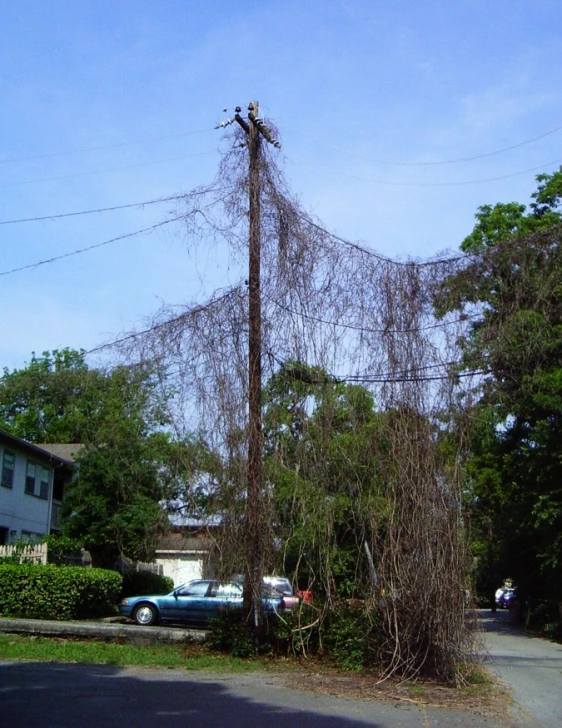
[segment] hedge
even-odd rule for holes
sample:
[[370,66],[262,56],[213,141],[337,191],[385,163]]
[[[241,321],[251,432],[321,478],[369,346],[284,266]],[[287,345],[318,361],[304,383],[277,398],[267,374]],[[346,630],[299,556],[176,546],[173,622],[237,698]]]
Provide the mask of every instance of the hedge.
[[34,619],[64,620],[81,619],[108,615],[115,613],[115,606],[119,598],[123,578],[118,572],[102,569],[67,566],[14,564],[0,564],[0,615],[4,617],[14,617]]
[[174,588],[174,581],[169,577],[145,571],[129,571],[124,574],[121,594],[121,598],[132,596],[153,595],[161,595],[170,593]]

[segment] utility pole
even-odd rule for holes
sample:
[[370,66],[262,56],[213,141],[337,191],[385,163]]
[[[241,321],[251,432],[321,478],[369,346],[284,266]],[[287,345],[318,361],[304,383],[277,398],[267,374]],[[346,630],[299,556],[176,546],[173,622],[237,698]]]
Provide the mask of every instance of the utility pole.
[[247,520],[246,543],[246,567],[244,597],[244,616],[256,637],[263,622],[262,605],[263,556],[264,550],[262,517],[263,469],[262,465],[263,453],[262,408],[261,398],[262,384],[261,351],[261,271],[260,158],[261,136],[276,147],[281,146],[272,136],[259,115],[259,103],[253,100],[248,107],[248,122],[241,115],[241,108],[236,106],[234,118],[222,123],[221,128],[236,121],[246,133],[249,153],[249,267],[248,280],[249,298],[248,321],[249,326],[248,373],[248,455],[246,516]]

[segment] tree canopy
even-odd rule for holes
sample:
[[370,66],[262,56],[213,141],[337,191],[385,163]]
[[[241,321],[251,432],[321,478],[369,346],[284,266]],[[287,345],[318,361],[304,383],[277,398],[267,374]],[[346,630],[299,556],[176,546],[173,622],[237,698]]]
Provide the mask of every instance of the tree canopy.
[[469,322],[467,336],[460,341],[463,357],[459,369],[481,372],[480,398],[473,414],[475,421],[468,467],[478,511],[493,522],[498,577],[512,577],[521,588],[531,593],[560,593],[562,581],[562,266],[562,170],[552,175],[540,175],[530,208],[516,203],[481,207],[477,215],[477,225],[461,246],[469,255],[463,267],[443,284],[436,297],[436,306],[439,314],[458,310]]
[[114,566],[118,557],[125,556],[134,560],[147,560],[151,558],[159,535],[169,527],[163,503],[188,499],[194,472],[204,470],[208,463],[203,445],[195,438],[185,442],[176,441],[166,427],[165,404],[161,387],[156,394],[153,373],[148,366],[119,366],[107,369],[91,368],[85,362],[83,353],[69,348],[32,356],[28,366],[12,371],[5,370],[0,382],[0,425],[16,435],[32,442],[78,443],[84,445],[78,457],[78,475],[65,494],[63,509],[63,533],[81,542],[91,552],[94,565]]

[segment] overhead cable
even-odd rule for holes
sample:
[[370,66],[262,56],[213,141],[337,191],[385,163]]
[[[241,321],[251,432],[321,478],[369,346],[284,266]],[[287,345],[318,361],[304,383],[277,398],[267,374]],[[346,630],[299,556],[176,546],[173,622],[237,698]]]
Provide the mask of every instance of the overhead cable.
[[[0,221],[0,225],[52,220],[70,217],[100,213],[113,211],[130,208],[140,208],[151,205],[179,200],[187,196],[191,197],[194,196],[204,195],[209,193],[208,189],[197,191],[186,194],[177,194],[144,201],[135,203],[131,203],[103,208],[99,208],[72,212],[46,215],[33,217]],[[216,188],[214,192],[221,192],[231,188],[225,187],[223,188]]]
[[44,265],[49,264],[62,259],[70,257],[114,243],[122,240],[140,235],[144,233],[151,232],[165,225],[181,220],[181,217],[176,217],[161,222],[146,228],[130,233],[119,236],[99,243],[46,259],[5,271],[0,272],[0,276],[4,276],[30,269],[34,269]]
[[375,329],[366,326],[328,320],[295,310],[273,298],[264,292],[263,295],[277,307],[287,312],[300,318],[331,326],[368,333],[383,334],[400,334],[413,333],[442,328],[461,323],[470,318],[477,318],[476,314],[449,321],[443,321],[439,323],[418,327],[406,329],[396,329],[391,327],[387,327]]
[[128,142],[124,142],[108,145],[98,146],[74,150],[61,151],[23,157],[17,158],[0,159],[0,164],[4,164],[41,159],[59,156],[66,156],[70,155],[118,148],[137,145],[159,141],[184,137],[185,136],[198,134],[213,130],[210,128],[205,129],[195,130],[172,135],[163,136]]
[[136,208],[177,200],[184,196],[182,195],[172,195],[174,196],[165,197],[136,203],[132,203],[103,208],[94,209],[65,213],[47,215],[41,216],[0,221],[0,225],[51,220],[90,214],[107,212],[130,208]]
[[138,337],[148,334],[174,324],[182,320],[198,314],[224,300],[233,294],[237,293],[243,288],[240,283],[229,287],[226,291],[202,304],[197,305],[184,311],[173,318],[160,322],[140,331],[133,332],[106,344],[100,345],[91,349],[84,351],[84,356],[117,346],[128,341],[133,340]]
[[216,153],[216,150],[210,150],[206,151],[185,155],[135,164],[99,170],[69,174],[60,176],[15,182],[4,184],[0,184],[0,188],[4,188],[32,184],[64,180],[78,177],[82,177],[119,171],[149,166],[164,163],[208,155]]
[[410,260],[402,261],[385,256],[371,249],[345,239],[314,222],[304,214],[294,211],[294,214],[312,227],[347,246],[376,259],[393,265],[402,266],[423,267],[440,265],[453,262],[467,258],[467,255],[453,255],[446,257],[421,261]]
[[554,165],[561,165],[562,159],[553,161],[505,175],[481,179],[461,181],[431,182],[402,182],[383,180],[378,180],[371,178],[339,171],[317,163],[313,160],[308,159],[301,157],[293,157],[294,160],[304,162],[308,165],[312,165],[329,172],[345,177],[375,184],[387,186],[410,187],[419,187],[423,188],[438,187],[461,186],[480,184],[508,179],[532,172],[538,171]]
[[473,161],[486,158],[517,149],[535,142],[562,130],[562,125],[554,128],[544,133],[527,140],[512,145],[488,152],[466,157],[440,161],[410,162],[404,162],[390,161],[370,158],[339,147],[300,130],[291,130],[293,133],[305,136],[316,142],[358,159],[376,164],[400,167],[416,167],[431,166],[448,165]]

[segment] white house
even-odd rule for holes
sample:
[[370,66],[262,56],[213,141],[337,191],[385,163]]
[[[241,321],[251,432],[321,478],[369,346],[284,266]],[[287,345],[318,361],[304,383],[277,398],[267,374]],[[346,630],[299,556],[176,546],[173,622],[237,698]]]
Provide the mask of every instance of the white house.
[[175,532],[160,540],[155,553],[155,562],[159,568],[159,573],[171,578],[176,586],[195,579],[207,579],[213,577],[213,552],[214,540],[201,534],[186,535],[182,533]]
[[65,485],[71,481],[75,467],[73,454],[79,450],[80,445],[35,445],[0,429],[0,545],[6,545],[21,539],[31,541],[38,541],[44,536],[58,529],[59,519],[59,511],[63,498]]

